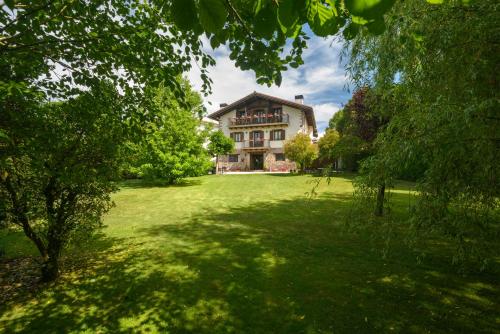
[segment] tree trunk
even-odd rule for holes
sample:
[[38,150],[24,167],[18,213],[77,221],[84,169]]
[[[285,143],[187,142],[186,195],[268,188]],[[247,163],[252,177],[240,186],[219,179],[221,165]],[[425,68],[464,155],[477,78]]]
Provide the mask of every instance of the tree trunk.
[[219,154],[216,154],[216,175],[219,174],[218,160]]
[[48,255],[47,253],[47,249],[41,238],[35,233],[31,227],[27,218],[25,216],[25,220],[22,223],[23,230],[25,234],[36,246],[42,258],[46,259]]
[[47,249],[42,239],[35,232],[31,227],[30,222],[26,213],[27,211],[27,206],[25,202],[19,199],[13,185],[10,176],[5,179],[4,184],[10,197],[16,222],[22,227],[25,234],[36,246],[41,255],[45,260],[47,257]]
[[59,276],[59,260],[61,252],[62,246],[62,242],[60,239],[60,234],[49,227],[48,236],[48,245],[47,249],[48,255],[44,262],[42,266],[42,276],[41,280],[44,282],[50,282],[56,280]]
[[382,216],[383,214],[384,199],[385,193],[385,182],[378,186],[375,213],[376,216]]
[[45,262],[43,264],[41,269],[42,275],[41,281],[45,282],[50,282],[56,280],[59,276],[59,256],[57,255],[53,256],[49,255]]

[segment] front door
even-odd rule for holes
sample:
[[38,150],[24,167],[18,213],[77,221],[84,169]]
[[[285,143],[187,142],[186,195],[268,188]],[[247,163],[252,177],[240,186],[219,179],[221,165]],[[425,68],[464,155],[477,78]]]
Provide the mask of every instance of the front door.
[[250,167],[253,170],[263,170],[264,164],[263,154],[251,154]]

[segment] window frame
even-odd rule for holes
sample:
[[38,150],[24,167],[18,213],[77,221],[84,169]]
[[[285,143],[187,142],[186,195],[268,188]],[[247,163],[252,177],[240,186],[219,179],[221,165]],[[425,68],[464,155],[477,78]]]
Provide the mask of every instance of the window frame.
[[246,110],[244,109],[240,109],[236,110],[236,116],[237,118],[241,118],[246,116]]
[[[238,132],[231,132],[230,134],[230,138],[233,139],[234,142],[243,142],[244,140],[244,132],[240,132],[242,131]],[[241,135],[240,140],[236,140],[236,136],[239,135]]]
[[[233,162],[231,163],[238,162],[239,162],[239,154],[229,154],[228,157],[228,162]],[[231,158],[233,158],[236,157],[236,161],[232,161]]]
[[[274,153],[275,157],[275,161],[286,161],[286,158],[284,153]],[[283,159],[278,159],[278,156],[281,156],[282,158]]]
[[[270,140],[273,141],[281,141],[285,140],[285,136],[286,134],[284,129],[274,129],[276,130],[271,130],[270,136]],[[276,133],[280,133],[280,139],[276,139]]]
[[282,107],[274,107],[273,109],[272,107],[272,112],[273,116],[281,116],[283,115],[283,111]]

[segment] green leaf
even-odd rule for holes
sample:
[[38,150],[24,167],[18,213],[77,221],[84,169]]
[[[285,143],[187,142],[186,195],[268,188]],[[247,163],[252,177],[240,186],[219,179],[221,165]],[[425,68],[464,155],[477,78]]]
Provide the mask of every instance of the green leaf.
[[4,2],[7,7],[11,10],[14,10],[15,8],[15,1],[13,0],[5,0]]
[[358,33],[360,29],[360,25],[352,22],[344,29],[343,34],[343,35],[346,40],[352,40]]
[[424,40],[424,36],[421,33],[416,32],[412,33],[412,35],[413,39],[417,42],[421,42]]
[[10,140],[9,136],[4,132],[1,130],[0,131],[0,139],[3,139]]
[[302,26],[299,24],[298,24],[293,27],[287,30],[286,35],[288,37],[293,38],[295,39],[299,34],[302,30]]
[[210,44],[213,49],[215,49],[219,47],[221,43],[220,42],[216,36],[214,34],[210,40]]
[[284,33],[289,28],[293,27],[299,20],[299,16],[297,10],[297,1],[293,0],[284,0],[279,2],[278,13],[278,18],[281,26],[285,28]]
[[443,4],[444,0],[425,0],[430,4],[434,4],[436,5]]
[[375,35],[379,35],[383,33],[386,29],[385,23],[383,19],[379,19],[369,23],[366,26],[369,32]]
[[356,16],[351,16],[352,22],[353,22],[360,25],[364,25],[370,22],[370,21],[362,17]]
[[268,39],[272,37],[277,25],[276,14],[275,10],[271,6],[267,6],[269,7],[262,8],[256,16],[255,19],[255,25],[254,30],[257,36],[259,37]]
[[359,16],[368,19],[376,19],[380,18],[391,8],[395,1],[396,0],[345,0],[345,4],[351,15],[355,16]]
[[200,22],[206,32],[213,33],[220,31],[223,27],[227,17],[227,13],[226,9],[222,0],[199,0],[199,16]]
[[187,31],[195,25],[197,21],[196,18],[197,17],[196,12],[196,8],[194,0],[173,0],[171,9],[172,13],[172,18],[176,26],[183,31]]
[[339,26],[336,17],[332,8],[326,7],[319,2],[315,2],[311,7],[315,6],[315,8],[310,8],[308,12],[308,21],[312,31],[319,36],[324,36],[333,35],[338,32]]
[[263,6],[263,0],[256,0],[254,1],[253,12],[254,14],[258,14],[262,8]]

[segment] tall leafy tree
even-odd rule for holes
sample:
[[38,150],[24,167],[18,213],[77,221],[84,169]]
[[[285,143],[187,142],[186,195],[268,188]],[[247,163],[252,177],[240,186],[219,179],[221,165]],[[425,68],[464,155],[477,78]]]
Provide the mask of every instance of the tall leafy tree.
[[340,156],[336,151],[335,147],[338,142],[340,138],[338,131],[331,129],[327,129],[324,135],[319,139],[318,143],[318,147],[319,157],[322,162],[325,162],[331,165],[337,161]]
[[114,88],[107,84],[102,84],[99,90],[92,90],[76,98],[64,102],[32,104],[22,114],[16,111],[0,113],[0,123],[8,130],[9,141],[2,145],[0,152],[0,194],[5,206],[5,221],[21,228],[29,239],[35,244],[43,259],[42,278],[46,281],[54,280],[59,274],[59,258],[64,248],[78,232],[89,234],[101,225],[101,217],[111,206],[110,192],[116,189],[111,181],[117,177],[120,147],[128,136],[127,128],[123,124],[124,116],[121,100]]
[[210,155],[216,157],[216,168],[218,168],[218,161],[219,155],[226,155],[234,151],[235,147],[235,144],[233,140],[225,135],[222,131],[218,130],[211,133],[209,137],[209,141],[207,149]]
[[143,134],[138,143],[129,143],[128,161],[126,161],[126,166],[139,173],[142,177],[163,179],[170,184],[189,176],[198,176],[207,171],[210,165],[209,155],[203,146],[207,139],[208,131],[202,127],[200,119],[205,109],[200,95],[192,89],[187,79],[178,79],[185,94],[184,103],[179,103],[171,89],[164,87],[153,89],[147,94],[151,96],[150,102],[145,107],[144,113],[155,116],[153,120],[144,124]]
[[[479,246],[484,243],[475,243],[476,237],[487,238],[491,236],[487,231],[488,222],[495,221],[495,210],[498,206],[499,186],[500,165],[499,140],[500,126],[498,117],[499,103],[498,59],[500,34],[497,25],[500,18],[499,3],[488,1],[471,1],[466,4],[454,1],[435,6],[418,1],[398,2],[386,16],[387,31],[378,37],[371,36],[361,33],[348,45],[351,54],[350,69],[352,76],[359,85],[370,83],[382,94],[392,94],[400,108],[395,111],[386,131],[380,137],[376,163],[366,169],[368,175],[375,175],[383,169],[385,178],[397,176],[417,160],[425,161],[427,170],[418,183],[419,195],[413,219],[419,227],[426,226],[430,228],[420,230],[441,230],[458,242],[461,250],[456,256],[463,256],[463,246]],[[393,91],[394,82],[398,83],[398,89]]]
[[329,151],[337,157],[342,157],[342,162],[345,169],[356,170],[361,160],[371,155],[374,150],[373,142],[381,128],[387,121],[385,107],[381,107],[379,97],[367,87],[362,87],[354,92],[352,97],[344,107],[335,114],[329,122],[329,129],[338,132],[339,138]]
[[312,143],[308,134],[299,133],[291,139],[285,142],[284,148],[284,152],[287,157],[288,158],[293,161],[296,162],[301,171],[301,172],[305,172],[306,168],[310,167],[315,158],[317,158],[318,154],[317,146]]

